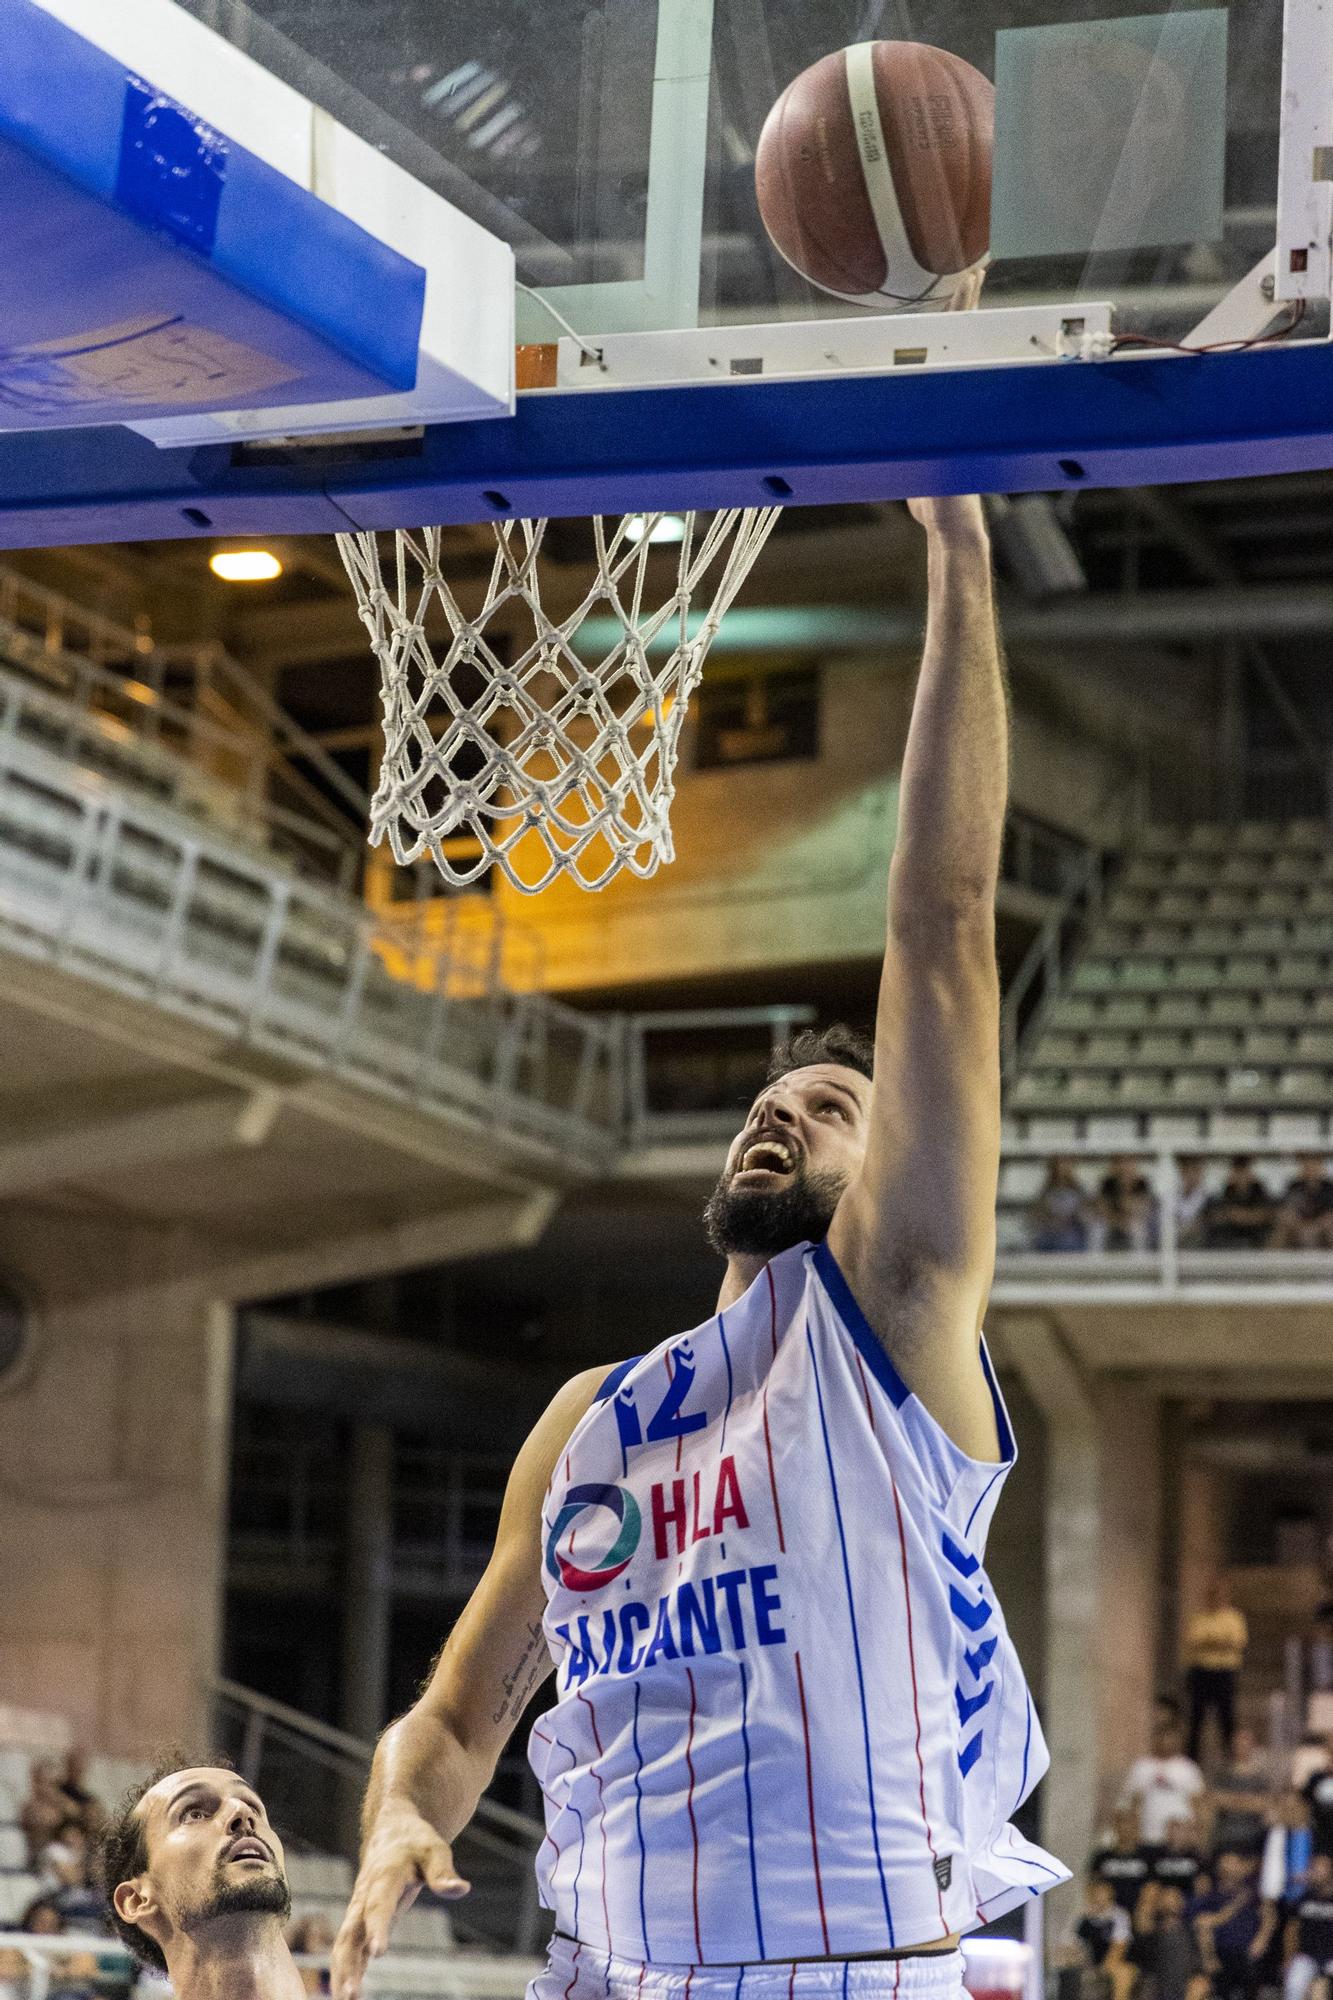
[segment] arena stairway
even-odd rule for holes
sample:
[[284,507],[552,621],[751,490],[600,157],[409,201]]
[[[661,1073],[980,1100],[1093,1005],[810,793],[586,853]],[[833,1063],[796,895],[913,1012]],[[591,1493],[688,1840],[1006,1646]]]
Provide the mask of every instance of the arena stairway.
[[1000,1208],[1014,1214],[1035,1199],[1045,1175],[1038,1151],[1162,1148],[1220,1156],[1256,1145],[1321,1151],[1333,1145],[1333,843],[1323,821],[1147,828],[1090,917],[1023,1035],[1006,1094],[1004,1139],[1030,1156],[1005,1161]]

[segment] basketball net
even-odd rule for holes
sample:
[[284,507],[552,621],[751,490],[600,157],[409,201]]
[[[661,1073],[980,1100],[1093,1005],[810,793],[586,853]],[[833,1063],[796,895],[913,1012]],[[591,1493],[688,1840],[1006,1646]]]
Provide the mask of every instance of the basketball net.
[[[337,537],[381,671],[385,755],[371,810],[371,844],[386,840],[400,866],[429,854],[452,887],[467,887],[494,865],[523,893],[537,893],[563,873],[588,890],[601,888],[624,868],[644,879],[675,857],[669,818],[682,725],[712,639],[775,524],[778,507],[686,515],[669,597],[648,606],[650,550],[660,514],[593,519],[597,574],[575,610],[555,619],[543,608],[540,562],[546,520],[492,522],[496,553],[480,610],[465,613],[444,573],[440,528],[396,532],[394,561],[386,579],[378,536],[362,531]],[[616,628],[610,647],[579,643],[584,626],[593,617]],[[703,614],[689,615],[694,594],[712,588]]]

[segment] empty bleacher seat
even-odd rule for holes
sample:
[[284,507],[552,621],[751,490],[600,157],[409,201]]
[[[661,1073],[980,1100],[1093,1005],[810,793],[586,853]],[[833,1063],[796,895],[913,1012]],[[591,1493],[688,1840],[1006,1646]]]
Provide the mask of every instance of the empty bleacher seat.
[[1150,1004],[1146,998],[1135,995],[1114,994],[1107,997],[1103,1005],[1100,1020],[1109,1029],[1130,1029],[1141,1026],[1150,1019]]
[[1060,994],[1051,1004],[1046,1015],[1047,1028],[1062,1031],[1086,1030],[1096,1027],[1100,1018],[1096,1002],[1092,998],[1074,994]]
[[1045,1183],[1046,1173],[1042,1162],[1034,1160],[1013,1160],[1004,1162],[1000,1174],[998,1196],[1001,1205],[1030,1205],[1035,1202]]

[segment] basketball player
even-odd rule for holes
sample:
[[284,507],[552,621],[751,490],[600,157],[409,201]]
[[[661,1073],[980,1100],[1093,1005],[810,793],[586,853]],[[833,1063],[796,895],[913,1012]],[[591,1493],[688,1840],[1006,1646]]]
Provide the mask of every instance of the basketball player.
[[168,1974],[176,2000],[304,2000],[305,1988],[282,1933],[291,1908],[282,1846],[255,1791],[230,1768],[203,1766],[158,1772],[130,1794],[103,1838],[103,1873],[115,1928],[128,1948],[142,1962]]
[[714,1317],[644,1356],[576,1376],[554,1400],[515,1462],[491,1563],[418,1702],[380,1741],[366,1805],[361,1873],[333,1958],[337,2000],[353,2000],[400,1907],[424,1885],[447,1897],[466,1894],[448,1844],[467,1823],[528,1698],[554,1668],[558,1700],[532,1729],[529,1756],[545,1793],[547,1830],[537,1876],[557,1934],[531,2000],[672,1996],[955,1995],[961,1987],[960,1935],[1069,1877],[1008,1823],[1049,1761],[1022,1672],[983,1566],[987,1528],[1015,1446],[979,1331],[992,1275],[999,1143],[999,1019],[993,917],[1007,789],[1007,716],[985,520],[977,499],[912,503],[927,536],[930,606],[888,880],[887,949],[873,1046],[845,1028],[800,1036],[753,1104],[706,1211],[707,1232],[727,1265]]

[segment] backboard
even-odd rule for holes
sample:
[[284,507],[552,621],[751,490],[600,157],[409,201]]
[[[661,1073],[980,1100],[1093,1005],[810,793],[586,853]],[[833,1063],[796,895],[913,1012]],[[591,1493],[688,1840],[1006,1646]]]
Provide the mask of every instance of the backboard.
[[[471,409],[394,421],[397,405],[363,397],[277,417],[225,410],[136,424],[134,440],[90,442],[81,475],[72,440],[48,439],[25,477],[0,447],[0,542],[103,536],[112,491],[135,517],[120,533],[224,532],[269,526],[384,527],[500,515],[885,497],[917,490],[1053,488],[1333,464],[1333,367],[1328,346],[1333,165],[1333,14],[1321,0],[1233,0],[1233,5],[1089,0],[564,0],[118,0],[117,21],[165,7],[314,113],[316,133],[340,132],[475,232],[449,253],[457,296],[477,283],[470,256],[512,255],[519,392],[488,423]],[[989,270],[982,309],[973,316],[852,305],[798,276],[767,237],[756,200],[753,162],[764,118],[791,78],[831,50],[877,38],[929,42],[967,60],[996,85],[996,143]],[[103,14],[92,0],[38,0],[55,13]],[[182,517],[187,488],[208,527]]]

